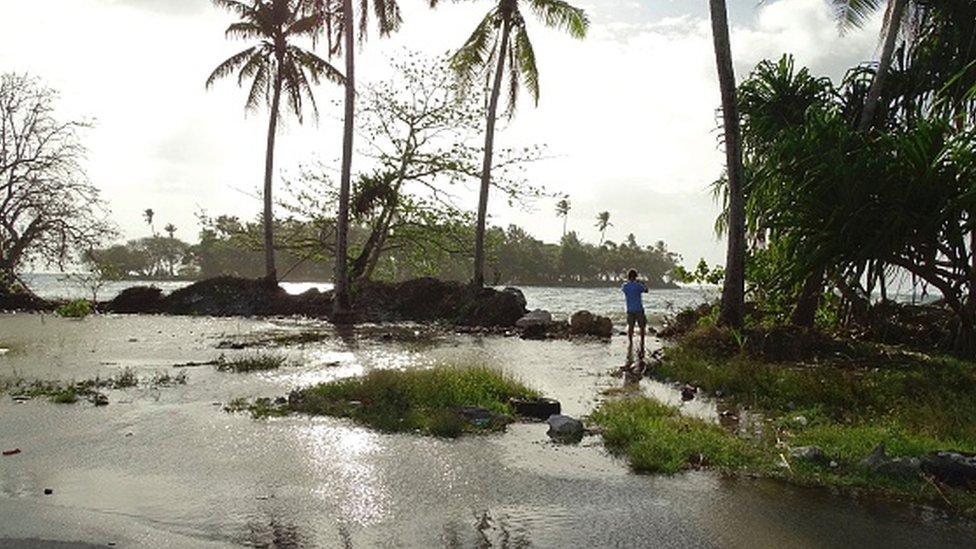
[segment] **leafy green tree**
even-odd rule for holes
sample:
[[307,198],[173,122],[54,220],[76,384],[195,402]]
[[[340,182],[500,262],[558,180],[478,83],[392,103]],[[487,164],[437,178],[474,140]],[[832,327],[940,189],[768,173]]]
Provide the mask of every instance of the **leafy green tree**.
[[298,0],[255,0],[250,3],[234,0],[213,0],[215,5],[227,9],[241,18],[226,29],[226,36],[233,38],[258,41],[254,45],[228,58],[215,69],[206,81],[208,89],[219,79],[237,73],[238,84],[242,86],[246,79],[252,81],[245,108],[255,110],[264,104],[269,106],[270,111],[266,150],[263,195],[264,250],[266,267],[265,278],[268,284],[276,286],[278,278],[275,260],[273,197],[273,182],[275,142],[283,93],[290,109],[301,123],[306,99],[317,117],[317,109],[311,87],[324,78],[340,84],[344,81],[343,75],[327,61],[295,44],[298,39],[314,37],[319,28],[320,15],[308,12],[306,1]]
[[[495,129],[502,86],[507,70],[509,87],[507,115],[513,114],[522,81],[535,102],[539,100],[539,76],[534,50],[529,37],[522,7],[527,6],[546,26],[565,30],[574,38],[584,38],[589,22],[585,12],[561,0],[498,0],[464,44],[452,57],[452,66],[468,88],[480,87],[479,79],[484,76],[492,81],[488,104],[484,152],[475,237],[474,270],[472,284],[479,287],[484,284],[485,242],[487,207],[492,175]],[[433,8],[439,0],[429,0]]]

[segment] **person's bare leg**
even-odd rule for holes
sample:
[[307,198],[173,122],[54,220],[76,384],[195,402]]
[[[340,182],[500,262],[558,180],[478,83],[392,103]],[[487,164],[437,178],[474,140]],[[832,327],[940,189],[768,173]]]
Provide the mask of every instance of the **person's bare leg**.
[[645,355],[645,344],[646,326],[642,325],[640,328],[640,348],[639,355],[642,360]]
[[633,342],[634,328],[632,324],[628,328],[628,341],[627,362],[627,366],[631,365],[633,361]]

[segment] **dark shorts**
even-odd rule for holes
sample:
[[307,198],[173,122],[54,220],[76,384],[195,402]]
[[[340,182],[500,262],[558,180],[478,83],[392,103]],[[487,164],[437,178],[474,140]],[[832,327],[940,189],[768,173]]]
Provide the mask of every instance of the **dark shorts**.
[[647,319],[644,311],[637,312],[627,312],[627,324],[629,329],[632,329],[635,325],[635,324],[642,328],[646,328],[647,323]]

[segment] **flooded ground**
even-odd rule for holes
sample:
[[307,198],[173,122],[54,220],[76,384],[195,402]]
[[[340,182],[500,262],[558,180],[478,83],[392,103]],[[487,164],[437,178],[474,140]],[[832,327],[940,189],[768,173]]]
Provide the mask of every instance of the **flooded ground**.
[[[962,547],[976,544],[972,525],[907,505],[860,500],[759,480],[733,480],[702,472],[663,477],[633,475],[622,462],[606,454],[598,437],[587,437],[579,446],[558,446],[547,441],[545,424],[516,424],[503,434],[448,440],[376,433],[343,420],[299,417],[265,421],[224,413],[218,404],[239,396],[277,396],[299,386],[379,368],[407,368],[439,363],[486,364],[505,369],[563,403],[565,413],[581,417],[593,409],[602,391],[624,383],[612,375],[626,352],[621,337],[610,343],[539,342],[438,332],[417,326],[362,327],[351,333],[336,333],[327,325],[300,321],[118,316],[101,316],[75,322],[42,315],[0,315],[0,376],[66,380],[112,375],[130,366],[144,379],[180,363],[204,361],[249,350],[217,349],[233,343],[274,339],[283,333],[320,332],[321,341],[280,348],[295,364],[273,372],[253,374],[219,373],[211,366],[188,367],[188,385],[159,389],[146,386],[109,392],[110,406],[56,405],[41,401],[17,404],[7,397],[0,399],[0,449],[21,448],[20,455],[0,458],[0,548],[32,539],[91,543],[97,546],[219,547],[226,546],[281,547],[587,547]],[[642,390],[666,400],[681,401],[671,387],[642,380]],[[686,412],[718,421],[713,404],[697,400],[686,405]]]

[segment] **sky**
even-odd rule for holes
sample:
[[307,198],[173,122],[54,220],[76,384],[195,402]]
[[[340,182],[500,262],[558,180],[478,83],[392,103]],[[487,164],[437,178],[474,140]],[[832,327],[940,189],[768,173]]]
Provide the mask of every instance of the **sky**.
[[[124,239],[148,235],[142,213],[147,207],[156,211],[156,226],[173,223],[180,238],[196,241],[199,212],[255,217],[261,208],[258,191],[263,175],[267,114],[244,112],[245,92],[230,78],[207,91],[203,82],[218,63],[248,45],[224,39],[223,31],[234,19],[205,0],[0,0],[0,72],[27,72],[60,91],[60,116],[90,119],[94,124],[85,136],[88,177],[100,188]],[[724,263],[724,244],[712,230],[719,208],[708,188],[721,174],[724,159],[717,131],[719,96],[706,0],[578,0],[591,19],[590,33],[582,42],[528,20],[540,71],[541,101],[536,108],[524,94],[515,117],[495,138],[499,148],[545,144],[548,159],[527,166],[526,178],[550,192],[568,195],[572,205],[567,224],[585,240],[598,241],[595,215],[604,210],[611,212],[610,240],[622,241],[630,232],[646,245],[662,239],[690,265],[702,257],[714,264]],[[876,18],[862,30],[840,33],[825,0],[729,0],[732,48],[737,78],[744,78],[757,62],[790,53],[816,74],[839,79],[849,67],[875,58],[880,20]],[[487,10],[487,0],[443,4],[431,12],[425,0],[400,0],[405,22],[400,32],[385,40],[373,37],[358,50],[357,79],[365,83],[390,78],[389,59],[409,50],[439,56],[461,45]],[[341,110],[330,103],[342,93],[334,85],[324,84],[315,90],[322,114],[318,123],[287,121],[278,135],[277,177],[290,177],[303,163],[320,162],[337,167],[341,148]],[[492,225],[520,224],[542,240],[556,243],[562,235],[562,222],[554,213],[555,199],[544,199],[522,207],[509,207],[500,197],[488,206]],[[461,203],[476,208],[476,181],[457,193]]]

